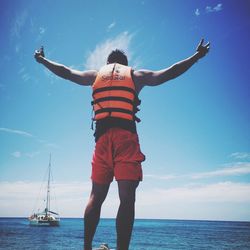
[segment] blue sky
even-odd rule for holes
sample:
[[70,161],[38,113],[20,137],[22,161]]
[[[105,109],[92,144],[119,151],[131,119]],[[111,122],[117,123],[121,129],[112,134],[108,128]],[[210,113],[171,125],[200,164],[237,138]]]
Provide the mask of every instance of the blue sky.
[[[197,63],[187,72],[178,78],[156,87],[145,87],[140,94],[142,101],[140,115],[142,122],[138,125],[141,147],[147,159],[143,165],[144,179],[138,189],[136,217],[142,218],[212,219],[225,220],[250,220],[250,123],[249,56],[248,43],[250,36],[250,28],[249,1],[136,1],[6,1],[1,2],[1,39],[0,114],[0,216],[28,216],[32,209],[51,154],[57,200],[61,216],[81,217],[89,195],[91,162],[94,145],[93,131],[91,131],[91,88],[77,85],[56,77],[36,62],[33,57],[34,50],[43,45],[48,58],[79,70],[90,69],[97,69],[104,64],[108,53],[115,48],[123,49],[128,55],[130,65],[137,69],[143,68],[155,70],[167,67],[193,54],[197,45],[202,37],[211,42],[211,49],[208,55]],[[109,195],[103,207],[102,217],[115,217],[118,204],[117,188],[115,181],[111,186]]]

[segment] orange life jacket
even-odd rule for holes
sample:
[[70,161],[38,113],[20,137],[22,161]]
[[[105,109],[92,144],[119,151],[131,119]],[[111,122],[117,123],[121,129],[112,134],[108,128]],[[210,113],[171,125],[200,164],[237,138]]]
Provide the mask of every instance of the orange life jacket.
[[103,119],[107,117],[115,117],[130,120],[140,121],[141,120],[134,115],[139,110],[136,106],[140,105],[140,101],[135,90],[135,86],[131,74],[131,67],[126,66],[116,63],[103,66],[98,73],[95,81],[92,86],[93,90],[93,102],[92,100],[93,109],[95,114],[93,120],[98,120]]

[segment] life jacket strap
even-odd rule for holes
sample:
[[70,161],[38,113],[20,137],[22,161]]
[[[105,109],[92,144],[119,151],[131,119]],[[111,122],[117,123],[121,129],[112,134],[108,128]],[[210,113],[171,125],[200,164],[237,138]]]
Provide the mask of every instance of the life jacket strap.
[[92,96],[93,96],[97,93],[103,92],[105,91],[120,90],[126,91],[130,92],[134,94],[134,96],[137,96],[137,94],[134,89],[128,87],[122,86],[110,86],[106,87],[102,87],[94,90]]
[[92,101],[91,103],[92,105],[97,104],[104,101],[121,101],[129,103],[133,105],[134,105],[134,102],[133,101],[129,99],[124,97],[110,96],[108,97],[99,98],[97,99]]
[[110,107],[112,108],[103,108],[99,110],[95,111],[96,116],[98,114],[107,112],[111,114],[113,112],[117,112],[126,113],[132,115],[134,115],[134,112],[131,111],[126,109],[118,108],[114,108]]

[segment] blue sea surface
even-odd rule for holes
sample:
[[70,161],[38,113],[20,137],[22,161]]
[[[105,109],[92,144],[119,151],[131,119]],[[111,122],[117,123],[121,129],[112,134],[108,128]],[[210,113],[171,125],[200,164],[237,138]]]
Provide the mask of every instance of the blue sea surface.
[[[195,249],[199,250],[204,249],[230,249],[245,250],[250,249],[250,222],[207,221],[175,220],[151,220],[137,219],[135,221],[133,233],[130,246],[130,250],[144,250],[177,249]],[[27,218],[0,218],[0,249],[9,250],[28,249],[54,250],[83,249],[83,219],[61,219],[61,223],[60,227],[30,227]],[[115,219],[101,219],[93,243],[93,247],[97,247],[103,242],[108,243],[111,248],[115,249],[116,244],[115,223]]]

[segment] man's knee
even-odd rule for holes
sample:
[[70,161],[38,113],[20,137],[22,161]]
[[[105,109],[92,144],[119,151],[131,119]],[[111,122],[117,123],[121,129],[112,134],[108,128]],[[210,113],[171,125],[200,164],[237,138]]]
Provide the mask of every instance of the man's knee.
[[98,195],[94,195],[92,194],[90,198],[89,203],[93,208],[97,208],[101,207],[103,202],[104,202],[105,197],[100,196]]
[[120,202],[129,205],[133,205],[135,203],[136,189],[138,185],[138,182],[130,181],[123,181],[118,183],[119,187],[119,192]]
[[119,195],[120,201],[120,203],[126,206],[129,206],[134,205],[135,201],[135,191],[133,192],[129,192],[131,191],[122,190],[124,191],[121,191]]
[[92,190],[90,198],[89,203],[90,204],[94,207],[100,207],[104,201],[107,195],[107,193],[109,188],[109,184],[107,185],[102,185],[94,183],[93,184]]
[[133,211],[135,206],[135,200],[130,199],[128,200],[127,200],[123,199],[125,200],[120,199],[120,208],[123,209],[124,209],[128,212]]

